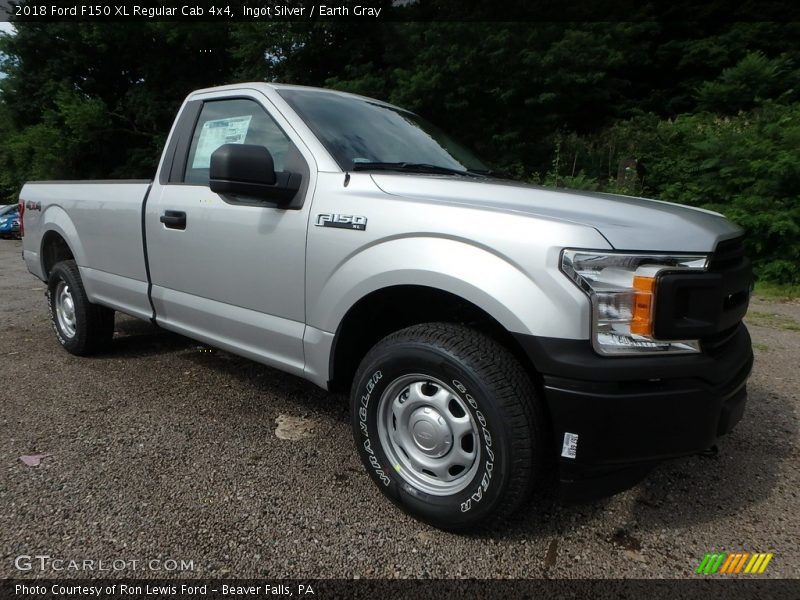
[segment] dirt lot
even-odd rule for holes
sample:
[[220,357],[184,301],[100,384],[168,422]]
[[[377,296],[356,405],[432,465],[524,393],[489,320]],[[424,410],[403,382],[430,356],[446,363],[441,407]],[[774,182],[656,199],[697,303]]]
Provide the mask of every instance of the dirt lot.
[[[691,577],[705,552],[745,550],[776,553],[764,576],[800,577],[800,521],[797,517],[800,474],[798,419],[800,376],[800,304],[754,301],[748,320],[755,343],[756,363],[746,416],[713,457],[691,457],[662,465],[636,488],[607,500],[576,506],[561,506],[547,493],[495,536],[459,536],[440,532],[402,515],[384,499],[363,471],[352,444],[346,403],[303,381],[120,316],[113,353],[89,359],[75,358],[60,349],[49,325],[42,284],[24,269],[18,241],[1,241],[0,246],[1,385],[0,394],[0,577],[16,577],[15,556],[42,554],[61,559],[136,560],[138,567],[117,574],[140,577],[163,577],[167,572],[141,570],[148,561],[192,561],[193,570],[183,576],[288,577]],[[26,466],[19,456],[45,454],[39,466]]]

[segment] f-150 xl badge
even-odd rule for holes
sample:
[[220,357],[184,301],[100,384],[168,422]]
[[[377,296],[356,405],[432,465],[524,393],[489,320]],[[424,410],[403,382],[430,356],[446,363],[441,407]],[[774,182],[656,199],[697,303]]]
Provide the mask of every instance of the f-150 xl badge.
[[342,228],[356,230],[366,230],[367,218],[363,216],[357,216],[340,214],[322,213],[316,217],[316,226]]

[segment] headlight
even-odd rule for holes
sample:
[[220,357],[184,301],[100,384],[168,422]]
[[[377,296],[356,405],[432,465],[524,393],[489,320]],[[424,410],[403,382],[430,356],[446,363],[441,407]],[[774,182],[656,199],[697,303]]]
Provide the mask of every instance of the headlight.
[[653,331],[655,308],[658,300],[657,277],[660,272],[691,269],[705,270],[709,257],[702,255],[651,255],[566,249],[561,254],[561,271],[589,296],[592,306],[592,344],[597,353],[608,355],[620,355],[666,353],[691,353],[700,351],[699,341],[695,340],[657,340]]

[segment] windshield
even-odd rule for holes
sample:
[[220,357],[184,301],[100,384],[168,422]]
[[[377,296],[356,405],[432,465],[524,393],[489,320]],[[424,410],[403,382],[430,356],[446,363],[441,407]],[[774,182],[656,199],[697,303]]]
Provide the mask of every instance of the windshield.
[[459,171],[484,171],[488,168],[468,150],[459,144],[438,128],[413,113],[360,98],[321,91],[289,89],[282,89],[278,92],[292,107],[320,140],[342,169],[346,171],[353,170],[356,163],[374,163],[408,165],[424,165]]
[[10,205],[0,206],[0,217],[10,216],[10,212],[11,213],[19,208],[17,204],[12,204]]

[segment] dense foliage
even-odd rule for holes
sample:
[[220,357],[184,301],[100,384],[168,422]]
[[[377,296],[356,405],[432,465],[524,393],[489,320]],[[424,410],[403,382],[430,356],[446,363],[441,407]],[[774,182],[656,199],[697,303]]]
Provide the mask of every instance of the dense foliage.
[[764,23],[454,23],[301,23],[212,24],[150,23],[124,24],[19,23],[15,35],[0,37],[4,77],[0,82],[0,196],[11,200],[26,179],[152,176],[166,134],[181,99],[192,89],[244,80],[272,80],[339,88],[385,99],[417,111],[464,140],[498,170],[546,184],[643,195],[708,208],[724,213],[748,229],[750,249],[762,280],[800,284],[800,24]]

